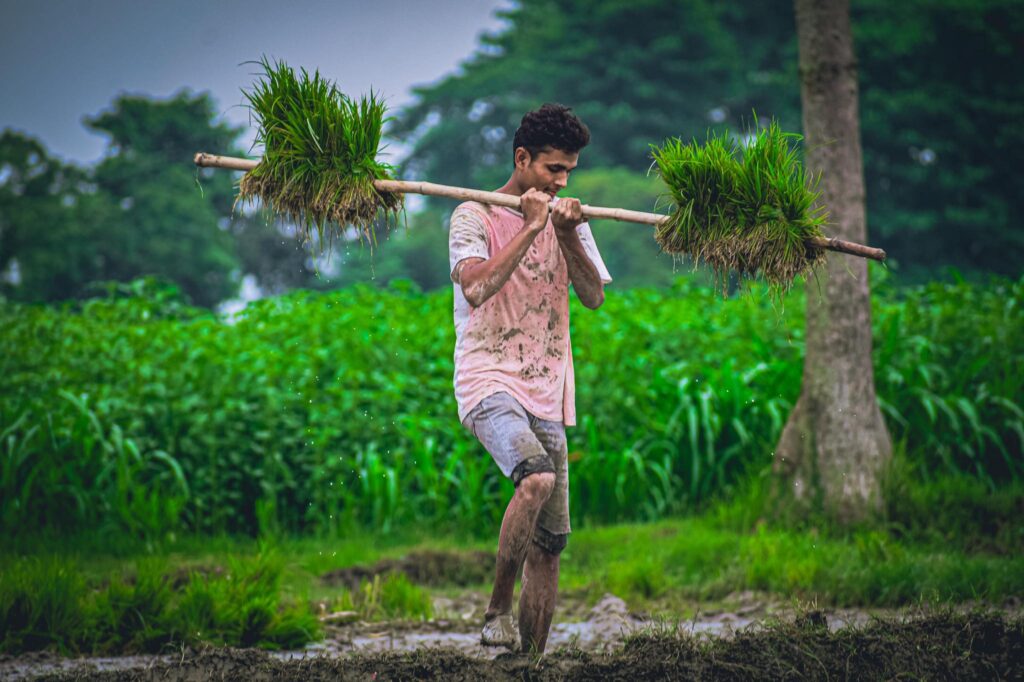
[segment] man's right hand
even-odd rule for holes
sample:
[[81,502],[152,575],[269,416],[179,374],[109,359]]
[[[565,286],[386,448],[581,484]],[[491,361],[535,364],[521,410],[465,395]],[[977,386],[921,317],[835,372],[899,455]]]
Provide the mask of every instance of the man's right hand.
[[551,198],[548,194],[535,188],[531,188],[520,197],[520,207],[524,217],[524,229],[531,229],[538,232],[544,228],[548,222],[549,210],[549,205]]

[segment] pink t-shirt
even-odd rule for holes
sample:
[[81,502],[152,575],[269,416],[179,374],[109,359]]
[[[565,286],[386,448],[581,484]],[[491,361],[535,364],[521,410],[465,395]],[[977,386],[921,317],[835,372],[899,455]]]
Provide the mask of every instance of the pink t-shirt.
[[[547,226],[535,239],[513,274],[498,292],[479,307],[471,308],[462,294],[460,285],[455,283],[455,320],[456,334],[454,387],[461,421],[486,396],[506,390],[537,418],[575,425],[575,391],[569,325],[568,288],[571,281],[550,219]],[[458,263],[470,257],[491,258],[523,228],[524,220],[521,214],[510,209],[467,202],[458,207],[451,218],[450,257],[453,279]],[[584,224],[576,228],[585,250],[605,282],[612,281],[598,252],[588,225]]]

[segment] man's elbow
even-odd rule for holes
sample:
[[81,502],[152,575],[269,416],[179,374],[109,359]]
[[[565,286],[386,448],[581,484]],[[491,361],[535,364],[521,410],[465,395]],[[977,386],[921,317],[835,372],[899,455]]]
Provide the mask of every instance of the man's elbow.
[[462,289],[463,296],[469,305],[473,308],[478,308],[485,302],[486,298],[481,290],[479,286],[464,286],[463,284]]

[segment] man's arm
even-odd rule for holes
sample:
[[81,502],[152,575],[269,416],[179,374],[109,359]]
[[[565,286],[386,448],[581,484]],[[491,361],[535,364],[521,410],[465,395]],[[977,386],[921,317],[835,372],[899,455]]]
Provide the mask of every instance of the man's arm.
[[556,205],[551,217],[561,251],[566,262],[569,277],[580,300],[587,308],[596,309],[604,303],[603,284],[598,270],[587,255],[576,229],[583,220],[581,207],[578,199],[562,199]]
[[455,273],[457,280],[468,303],[477,308],[498,292],[511,276],[536,237],[546,226],[548,215],[548,195],[532,188],[521,196],[521,207],[525,221],[524,226],[510,241],[490,259],[467,258],[458,265]]

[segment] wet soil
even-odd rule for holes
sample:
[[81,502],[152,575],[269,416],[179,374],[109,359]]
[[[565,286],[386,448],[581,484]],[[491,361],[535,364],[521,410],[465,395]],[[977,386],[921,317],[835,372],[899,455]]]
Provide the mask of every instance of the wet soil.
[[629,611],[623,601],[609,594],[583,614],[583,604],[567,604],[552,629],[547,655],[541,658],[479,646],[479,618],[486,598],[478,593],[437,600],[438,611],[448,617],[429,622],[361,622],[326,626],[326,639],[299,651],[278,652],[232,649],[185,650],[166,655],[70,659],[44,652],[0,658],[0,679],[91,680],[273,680],[368,679],[541,680],[568,679],[887,679],[892,677],[974,679],[1024,679],[1024,619],[1015,608],[1008,612],[952,610],[874,613],[862,611],[795,611],[765,604],[762,594],[738,594],[732,609],[700,614],[687,621],[669,622]]
[[[47,652],[0,657],[0,680],[40,679],[53,680],[324,680],[452,679],[457,680],[654,679],[886,679],[891,678],[1024,679],[1024,619],[1019,601],[997,610],[973,610],[969,604],[943,610],[797,610],[769,595],[753,592],[736,593],[716,603],[684,605],[684,611],[696,614],[686,619],[630,610],[624,601],[609,593],[592,605],[583,594],[561,594],[545,657],[538,658],[479,645],[479,631],[488,597],[478,587],[492,580],[495,557],[489,553],[418,552],[396,559],[334,571],[322,577],[325,583],[357,587],[361,581],[401,571],[416,583],[432,587],[474,586],[478,589],[442,589],[434,598],[432,622],[361,622],[356,615],[323,614],[325,639],[298,651],[270,652],[224,648],[174,651],[161,656],[67,658]],[[665,611],[680,613],[680,604],[672,604]]]
[[743,628],[730,637],[701,637],[672,628],[650,629],[626,637],[611,651],[590,651],[574,645],[561,646],[542,658],[507,653],[490,657],[472,656],[451,647],[422,647],[411,651],[357,652],[344,655],[316,654],[273,654],[253,650],[209,649],[150,660],[146,665],[106,671],[101,665],[51,672],[35,679],[56,680],[263,680],[387,680],[423,679],[478,680],[554,680],[569,679],[606,680],[670,679],[734,680],[837,679],[1024,679],[1024,622],[989,613],[958,614],[948,611],[895,619],[873,620],[865,625],[830,630],[827,615],[816,610],[763,626]]

